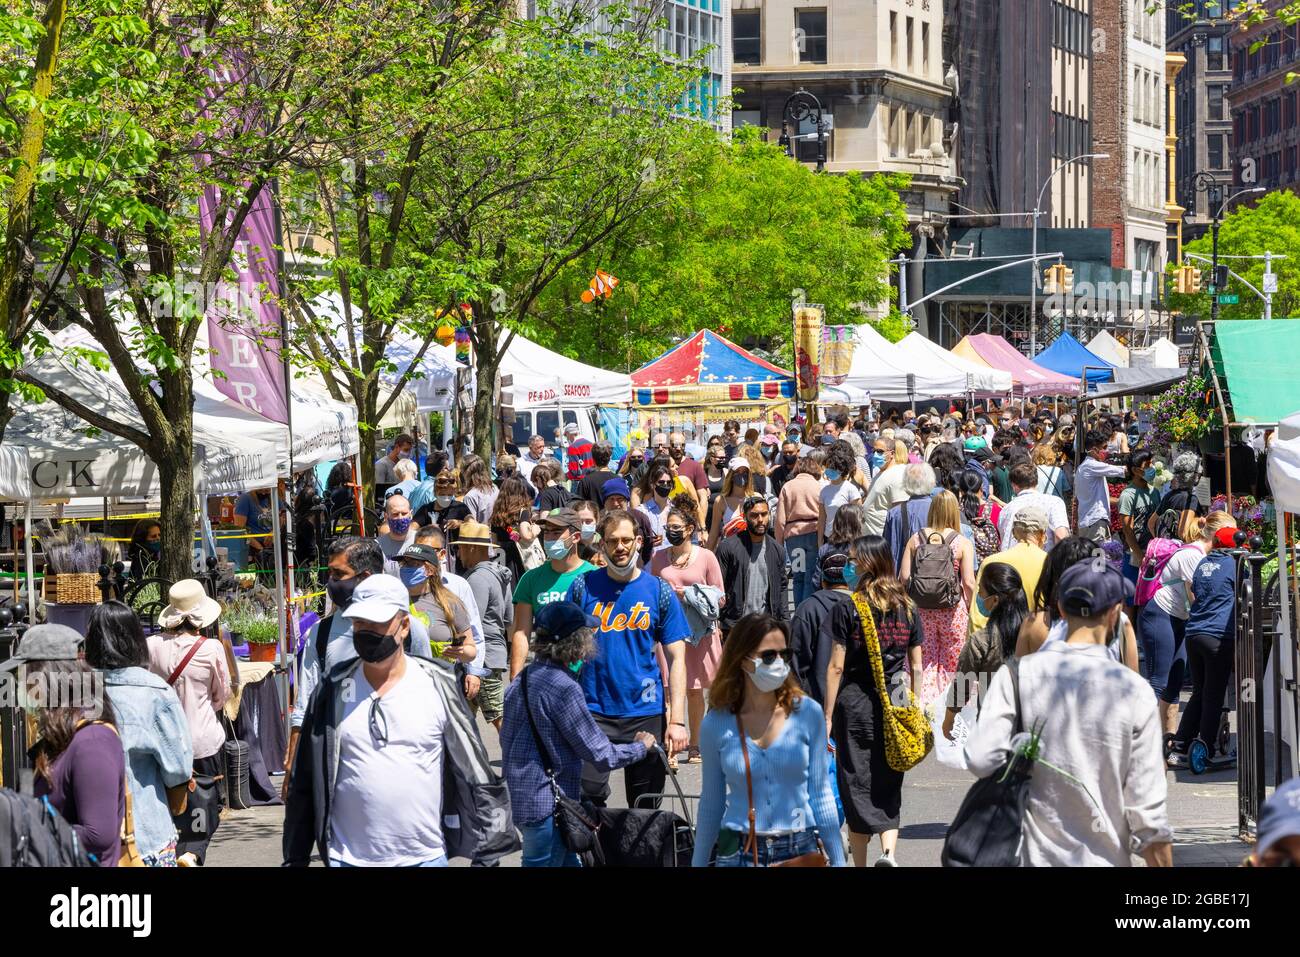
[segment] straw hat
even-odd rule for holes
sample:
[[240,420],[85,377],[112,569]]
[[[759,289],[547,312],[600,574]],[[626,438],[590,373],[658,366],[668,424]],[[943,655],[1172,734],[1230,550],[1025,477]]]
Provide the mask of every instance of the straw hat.
[[188,619],[197,627],[202,628],[211,625],[221,615],[221,605],[208,596],[202,584],[194,579],[183,579],[172,585],[168,593],[169,604],[159,613],[158,622],[163,629],[173,629],[179,626],[184,619]]
[[492,547],[494,545],[489,527],[472,520],[465,520],[460,525],[458,537],[455,544],[459,545],[476,545]]

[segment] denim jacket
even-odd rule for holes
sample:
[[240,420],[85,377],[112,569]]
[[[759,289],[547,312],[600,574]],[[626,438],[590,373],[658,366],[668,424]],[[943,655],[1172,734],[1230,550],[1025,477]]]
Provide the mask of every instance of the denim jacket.
[[126,774],[132,800],[134,831],[140,854],[147,856],[157,853],[178,838],[168,809],[165,788],[187,782],[191,776],[193,759],[190,731],[178,697],[164,680],[141,666],[105,671],[106,691],[115,714],[126,757]]

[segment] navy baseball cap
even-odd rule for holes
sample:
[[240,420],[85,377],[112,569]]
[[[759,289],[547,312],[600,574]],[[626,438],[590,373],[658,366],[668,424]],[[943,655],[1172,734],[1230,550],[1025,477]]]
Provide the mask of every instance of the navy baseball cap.
[[546,604],[539,609],[534,618],[534,637],[543,641],[556,641],[564,639],[582,627],[598,628],[600,624],[599,619],[585,613],[580,606],[573,602],[565,600]]
[[602,486],[602,495],[607,498],[613,495],[618,495],[628,499],[631,497],[630,490],[627,482],[621,478],[614,478],[606,481]]
[[1120,573],[1103,560],[1084,560],[1066,569],[1058,586],[1058,601],[1068,614],[1086,618],[1099,616],[1120,603],[1133,601],[1135,586]]
[[1278,787],[1260,810],[1257,826],[1256,858],[1261,857],[1279,840],[1300,834],[1300,778],[1293,778]]

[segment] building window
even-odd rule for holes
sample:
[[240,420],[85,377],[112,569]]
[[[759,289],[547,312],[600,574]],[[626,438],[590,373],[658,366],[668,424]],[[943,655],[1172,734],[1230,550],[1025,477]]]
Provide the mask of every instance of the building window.
[[909,73],[913,72],[914,68],[914,18],[909,15],[906,19],[906,66]]
[[1145,272],[1154,272],[1159,270],[1160,242],[1135,238],[1134,245],[1134,270]]
[[891,65],[896,68],[899,66],[899,47],[898,24],[898,13],[892,10],[889,15],[890,29],[890,47]]
[[799,31],[799,63],[827,63],[827,17],[825,9],[818,11],[796,11],[796,26]]
[[732,13],[733,33],[733,60],[734,64],[757,65],[762,63],[761,50],[761,11]]
[[1207,37],[1206,48],[1207,70],[1224,70],[1224,37],[1220,35]]
[[[805,162],[812,162],[816,161],[818,153],[816,118],[812,116],[799,121],[798,132],[800,138],[796,142],[796,156],[798,160]],[[833,122],[832,113],[828,110],[824,110],[823,115],[826,155],[829,162],[832,154]]]
[[922,22],[922,29],[921,50],[922,54],[922,75],[928,77],[930,73],[930,27],[928,23]]
[[1207,118],[1213,120],[1222,120],[1224,117],[1224,89],[1222,86],[1212,85],[1207,87]]
[[904,119],[902,109],[895,107],[887,107],[889,154],[891,158],[898,158],[900,151],[901,137],[901,125]]
[[1207,137],[1208,157],[1208,165],[1210,169],[1215,170],[1223,169],[1224,161],[1223,136],[1219,134],[1212,134]]

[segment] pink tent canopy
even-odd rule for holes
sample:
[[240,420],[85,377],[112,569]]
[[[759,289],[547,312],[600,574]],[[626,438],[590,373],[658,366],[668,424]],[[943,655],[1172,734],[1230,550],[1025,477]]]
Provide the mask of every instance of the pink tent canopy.
[[1017,391],[1029,397],[1062,394],[1076,394],[1079,389],[1079,380],[1040,366],[1024,356],[1004,338],[990,334],[978,334],[967,336],[952,349],[953,353],[1011,374]]

